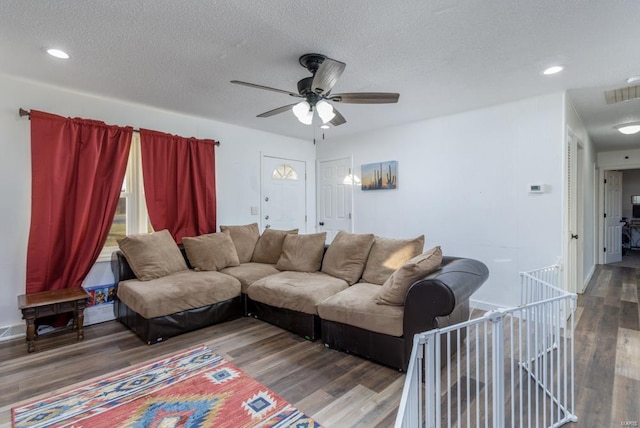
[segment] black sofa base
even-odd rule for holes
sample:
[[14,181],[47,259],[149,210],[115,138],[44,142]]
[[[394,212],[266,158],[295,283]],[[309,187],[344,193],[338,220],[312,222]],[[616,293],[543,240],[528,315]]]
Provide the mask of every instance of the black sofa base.
[[120,300],[116,299],[114,303],[114,313],[116,318],[141,338],[146,344],[153,344],[177,335],[208,326],[235,319],[241,317],[244,313],[244,306],[242,296],[211,305],[180,312],[164,316],[148,319],[135,312]]
[[410,355],[405,355],[405,339],[402,337],[396,337],[363,329],[358,327],[327,320],[321,320],[322,340],[327,347],[344,352],[354,354],[406,372]]
[[314,341],[320,339],[320,318],[316,315],[271,306],[260,302],[254,301],[247,297],[247,305],[248,315],[260,320],[266,321],[279,327],[297,334],[310,341]]

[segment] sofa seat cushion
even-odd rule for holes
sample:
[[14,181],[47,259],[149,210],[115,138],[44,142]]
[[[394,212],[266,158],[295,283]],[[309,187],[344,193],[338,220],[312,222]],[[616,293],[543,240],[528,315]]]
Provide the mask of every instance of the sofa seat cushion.
[[273,264],[258,263],[254,262],[250,262],[248,263],[243,263],[238,266],[228,267],[219,271],[225,274],[230,275],[239,280],[241,284],[241,291],[246,294],[248,287],[256,281],[265,277],[276,274],[280,272]]
[[325,300],[318,305],[318,313],[321,319],[337,322],[361,328],[366,330],[398,337],[403,336],[403,322],[404,308],[401,306],[379,305],[375,301],[382,286],[368,283],[357,283]]
[[135,312],[148,319],[206,306],[228,300],[241,295],[241,288],[240,281],[233,277],[214,271],[208,271],[198,272],[189,270],[173,274],[160,278],[148,281],[140,281],[135,279],[119,282],[117,296],[124,303]]
[[317,305],[328,297],[348,288],[347,282],[343,280],[321,272],[306,272],[286,271],[257,280],[249,287],[247,294],[250,299],[272,306],[310,314],[317,315]]

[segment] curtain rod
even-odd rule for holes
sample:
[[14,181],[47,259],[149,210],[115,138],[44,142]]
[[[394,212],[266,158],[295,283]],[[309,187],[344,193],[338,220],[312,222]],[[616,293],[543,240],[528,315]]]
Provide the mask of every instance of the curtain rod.
[[[19,108],[19,116],[22,117],[28,117],[30,120],[30,111],[26,110],[22,108]],[[221,143],[219,141],[215,141],[214,139],[214,145],[216,146],[220,146]],[[134,133],[135,132],[139,133],[141,131],[138,129],[134,129]]]

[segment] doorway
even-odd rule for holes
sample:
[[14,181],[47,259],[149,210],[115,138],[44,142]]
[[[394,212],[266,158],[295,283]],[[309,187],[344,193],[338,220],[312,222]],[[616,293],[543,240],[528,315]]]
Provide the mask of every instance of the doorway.
[[306,233],[307,228],[306,201],[306,162],[304,161],[275,157],[263,155],[261,166],[262,171],[261,188],[261,230],[272,228],[278,230],[285,230],[298,229],[300,233]]
[[318,223],[317,230],[327,232],[326,242],[330,243],[340,230],[352,232],[352,207],[353,189],[356,184],[356,178],[352,171],[352,161],[349,157],[339,159],[318,161],[318,188],[317,195]]
[[[619,168],[615,170],[603,170],[601,183],[603,191],[603,198],[602,231],[601,236],[604,250],[600,259],[600,263],[633,268],[640,268],[640,203],[640,170],[636,164],[628,169]],[[616,245],[614,252],[620,252],[616,257],[610,257],[609,245]],[[610,216],[609,212],[614,212],[616,215]],[[609,206],[615,201],[615,207]]]

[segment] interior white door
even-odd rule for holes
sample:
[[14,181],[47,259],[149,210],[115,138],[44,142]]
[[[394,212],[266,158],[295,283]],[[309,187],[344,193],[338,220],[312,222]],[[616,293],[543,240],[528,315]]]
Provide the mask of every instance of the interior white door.
[[622,224],[621,220],[622,216],[622,171],[605,171],[604,196],[605,209],[604,210],[604,224],[605,260],[605,264],[619,262],[622,260]]
[[352,232],[352,200],[353,188],[355,184],[355,177],[351,172],[351,160],[347,158],[333,160],[321,161],[318,164],[318,194],[317,198],[318,212],[318,223],[317,230],[327,232],[327,243],[330,243],[340,230]]
[[278,230],[288,230],[297,228],[300,233],[306,233],[306,162],[269,156],[263,156],[262,160],[261,211],[261,225],[263,230],[270,228]]
[[583,291],[584,285],[583,271],[584,249],[583,216],[584,218],[584,190],[583,175],[584,151],[580,142],[573,133],[569,131],[567,140],[568,144],[567,149],[567,182],[568,224],[569,231],[568,240],[567,265],[565,281],[567,291],[575,293]]

